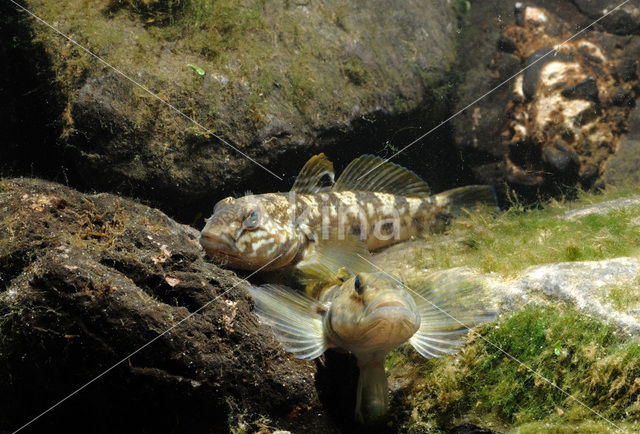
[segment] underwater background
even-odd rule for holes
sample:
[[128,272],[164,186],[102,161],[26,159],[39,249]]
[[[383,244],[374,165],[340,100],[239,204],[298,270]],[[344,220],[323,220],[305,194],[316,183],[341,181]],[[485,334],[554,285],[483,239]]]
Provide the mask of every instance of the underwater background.
[[493,186],[501,209],[470,209],[450,221],[447,227],[375,253],[376,263],[388,271],[401,273],[408,287],[419,287],[435,275],[444,282],[462,275],[482,286],[482,299],[497,310],[497,318],[473,328],[458,353],[426,360],[405,344],[385,358],[390,404],[389,418],[375,430],[388,433],[640,432],[640,113],[639,109],[640,7],[637,1],[583,0],[494,1],[464,0],[391,1],[285,0],[1,0],[0,5],[0,99],[2,103],[0,161],[0,397],[0,432],[45,432],[370,432],[352,420],[358,371],[353,356],[330,350],[317,361],[298,360],[282,349],[269,328],[259,322],[247,286],[263,284],[263,277],[208,260],[199,243],[200,232],[216,203],[227,196],[289,191],[306,160],[323,152],[339,173],[359,155],[372,154],[414,171],[436,193],[477,183]]

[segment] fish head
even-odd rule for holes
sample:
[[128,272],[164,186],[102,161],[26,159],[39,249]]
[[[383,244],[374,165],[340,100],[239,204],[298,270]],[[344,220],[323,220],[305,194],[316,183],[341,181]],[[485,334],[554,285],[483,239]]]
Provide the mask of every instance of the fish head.
[[238,198],[227,197],[215,205],[213,214],[206,222],[200,236],[200,243],[208,255],[224,265],[239,269],[252,270],[272,270],[288,265],[298,253],[303,244],[303,239],[297,233],[288,218],[287,205],[274,194],[250,195]]
[[408,340],[420,327],[421,316],[413,298],[407,291],[401,281],[385,273],[360,273],[341,284],[339,295],[331,302],[325,323],[325,332],[330,341],[335,345],[351,351],[361,360],[371,357],[379,357],[394,348]]

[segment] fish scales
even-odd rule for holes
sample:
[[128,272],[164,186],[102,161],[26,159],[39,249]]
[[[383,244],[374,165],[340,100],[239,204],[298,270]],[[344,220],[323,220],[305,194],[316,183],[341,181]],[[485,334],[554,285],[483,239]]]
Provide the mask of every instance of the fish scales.
[[427,184],[411,171],[373,156],[363,156],[353,161],[331,187],[321,185],[322,178],[328,175],[333,182],[333,165],[321,154],[310,159],[300,173],[290,193],[271,193],[224,199],[216,205],[201,234],[200,242],[210,256],[235,268],[251,270],[270,270],[293,266],[304,259],[322,242],[340,242],[350,238],[360,238],[371,252],[409,238],[441,229],[451,216],[464,207],[472,207],[476,202],[495,206],[495,195],[490,186],[467,186],[430,196]]
[[354,236],[362,239],[370,250],[377,250],[401,240],[408,239],[435,227],[436,217],[443,209],[428,198],[410,198],[386,193],[370,192],[332,192],[315,195],[298,195],[296,207],[302,211],[295,217],[296,221],[307,226],[316,237],[326,239],[337,234],[339,237]]
[[[330,348],[339,348],[354,354],[360,371],[356,395],[355,419],[364,424],[375,424],[383,422],[388,409],[388,388],[384,367],[385,354],[407,341],[423,356],[429,358],[455,353],[462,343],[462,338],[470,326],[492,319],[496,314],[480,302],[480,285],[462,278],[445,281],[431,280],[415,291],[405,286],[400,279],[384,272],[359,272],[343,281],[327,286],[314,298],[279,285],[266,285],[262,287],[248,287],[255,304],[255,311],[262,321],[271,327],[274,335],[285,349],[299,358],[314,359]],[[439,306],[430,301],[435,300]]]

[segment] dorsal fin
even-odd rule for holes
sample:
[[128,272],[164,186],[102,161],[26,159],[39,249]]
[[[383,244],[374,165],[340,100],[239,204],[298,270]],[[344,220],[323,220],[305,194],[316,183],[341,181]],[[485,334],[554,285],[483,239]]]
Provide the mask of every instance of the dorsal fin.
[[[332,162],[327,159],[323,152],[310,158],[300,171],[291,190],[297,193],[306,194],[312,194],[330,190],[334,182],[335,173]],[[322,180],[329,178],[331,185],[321,185]]]
[[380,192],[413,197],[425,197],[430,195],[430,191],[426,182],[413,172],[401,166],[384,160],[379,157],[371,155],[363,155],[353,161],[347,166],[333,186],[332,191],[363,191]]

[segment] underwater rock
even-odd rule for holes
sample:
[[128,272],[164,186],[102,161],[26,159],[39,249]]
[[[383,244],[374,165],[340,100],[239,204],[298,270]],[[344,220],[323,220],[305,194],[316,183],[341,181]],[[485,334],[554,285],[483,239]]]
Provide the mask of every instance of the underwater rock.
[[[38,116],[23,116],[20,126],[27,131],[35,127],[25,121],[33,119],[39,128],[52,122],[48,145],[36,148],[16,134],[15,173],[56,177],[78,188],[115,192],[147,200],[181,221],[191,223],[210,213],[213,202],[238,192],[238,185],[260,185],[261,192],[287,189],[289,181],[276,179],[292,177],[312,152],[338,150],[346,161],[362,153],[381,153],[387,141],[393,146],[415,140],[416,117],[421,127],[446,119],[448,100],[441,95],[450,85],[450,71],[456,56],[456,18],[453,6],[440,0],[396,2],[377,0],[360,5],[335,0],[266,3],[257,1],[233,2],[102,1],[89,3],[79,0],[64,3],[27,1],[22,4],[118,69],[117,73],[8,2],[1,3],[0,18],[9,36],[0,42],[8,57],[4,80],[10,84],[26,71],[37,77],[4,102],[10,113],[26,92],[38,96],[30,110]],[[37,47],[40,61],[23,62]],[[151,95],[120,74],[128,76],[155,94]],[[405,153],[407,160],[421,152],[417,147]],[[458,158],[456,151],[444,149],[444,153]],[[432,168],[421,167],[423,173],[432,174]],[[441,169],[454,181],[456,175]],[[442,161],[433,164],[439,171]]]
[[603,167],[604,174],[598,186],[603,184],[620,185],[635,185],[640,184],[640,152],[640,105],[636,105],[632,111],[628,119],[628,129],[626,133],[621,136],[616,153],[606,161]]
[[[640,34],[640,9],[637,4],[630,2],[616,10],[602,20],[602,26],[609,32],[621,35]],[[595,20],[603,16],[606,12],[611,11],[622,3],[615,0],[571,0],[580,10],[592,19]]]
[[[610,27],[597,26],[591,31],[569,40],[576,30],[590,23],[594,17],[570,2],[520,2],[514,16],[507,15],[501,26],[482,26],[491,16],[513,10],[513,2],[498,1],[490,7],[472,8],[462,50],[479,54],[468,58],[464,68],[467,75],[457,91],[460,108],[511,78],[508,82],[453,120],[455,141],[480,182],[498,185],[506,184],[525,198],[536,198],[539,193],[552,194],[559,192],[558,185],[588,188],[603,183],[609,169],[607,161],[623,150],[622,143],[628,127],[627,121],[638,93],[637,59],[640,54],[640,36],[622,37],[609,33]],[[514,73],[502,67],[507,59],[506,51],[520,60]],[[503,41],[513,41],[516,47],[511,47]],[[514,77],[520,69],[526,70]]]
[[[438,279],[442,282],[458,279],[462,276],[470,281],[483,282],[483,290],[476,295],[482,299],[489,305],[495,305],[502,311],[518,311],[529,303],[557,305],[561,301],[572,305],[576,310],[588,315],[593,315],[613,324],[631,334],[640,336],[640,296],[634,295],[637,280],[640,276],[640,261],[636,258],[622,257],[599,261],[570,262],[556,263],[528,267],[513,278],[504,278],[494,274],[484,274],[474,269],[466,267],[459,267],[438,271]],[[407,282],[419,282],[434,271],[414,268],[416,253],[428,251],[431,247],[428,240],[417,240],[390,247],[375,256],[374,260],[379,267],[400,273]],[[613,201],[607,204],[576,210],[575,214],[568,214],[566,218],[579,218],[589,214],[609,211],[612,209],[637,205],[639,200],[630,198],[623,201]]]
[[640,204],[640,197],[636,196],[635,196],[599,203],[575,209],[565,212],[565,217],[569,220],[576,220],[588,215],[597,214],[605,214],[613,210],[618,210],[632,207]]
[[614,290],[626,284],[633,284],[640,275],[640,262],[635,258],[617,258],[603,261],[570,262],[528,267],[514,283],[508,284],[513,292],[522,294],[526,298],[530,300],[539,294],[543,294],[554,299],[567,301],[583,312],[605,319],[631,334],[640,336],[640,300],[621,309],[616,307]]
[[30,430],[80,432],[90,425],[95,432],[228,432],[241,426],[256,431],[267,427],[319,432],[337,432],[323,411],[314,384],[315,365],[292,358],[278,347],[267,328],[259,326],[242,279],[204,260],[194,229],[176,223],[158,210],[108,194],[83,194],[61,185],[33,179],[11,179],[0,182],[0,378],[0,394],[11,397],[0,408],[0,425],[10,430],[16,429],[136,350],[141,350],[32,424]]
[[579,99],[590,100],[597,104],[598,102],[598,89],[597,85],[596,80],[591,77],[587,77],[587,78],[574,85],[569,86],[562,90],[561,95],[566,98],[571,99]]

